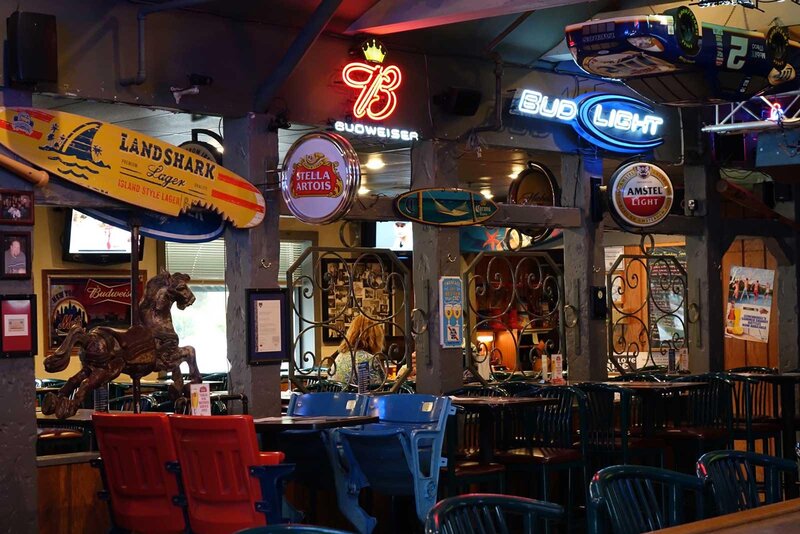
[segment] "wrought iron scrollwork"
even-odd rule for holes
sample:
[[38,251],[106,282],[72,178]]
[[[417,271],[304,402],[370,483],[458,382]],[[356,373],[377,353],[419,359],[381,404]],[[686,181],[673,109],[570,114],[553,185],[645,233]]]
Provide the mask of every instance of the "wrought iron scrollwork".
[[659,254],[652,235],[642,235],[640,244],[641,254],[620,254],[606,276],[608,301],[611,312],[608,328],[609,370],[625,373],[637,369],[638,356],[646,354],[644,366],[657,365],[654,354],[666,355],[669,350],[677,350],[687,347],[687,278],[685,269],[676,255]]
[[[289,361],[289,379],[300,391],[307,391],[311,383],[340,377],[346,382],[343,387],[356,388],[358,362],[365,359],[369,364],[372,390],[388,387],[390,366],[408,365],[413,350],[410,272],[392,251],[352,247],[340,248],[311,247],[304,251],[287,271],[288,299],[292,316],[292,352]],[[359,316],[364,317],[363,326],[354,337],[348,339],[348,326]],[[313,349],[305,348],[303,340],[314,339]],[[320,314],[315,311],[315,302],[319,303]],[[320,341],[329,341],[328,347]],[[378,342],[383,337],[386,343]]]
[[[488,382],[478,369],[489,364],[493,378],[500,381],[508,380],[518,371],[534,372],[535,364],[543,355],[558,352],[563,346],[564,311],[563,306],[563,273],[546,252],[481,252],[472,261],[462,276],[462,283],[466,293],[468,312],[464,315],[467,340],[465,347],[467,369],[481,382]],[[522,343],[523,336],[531,335],[531,343]],[[503,354],[503,347],[506,351],[513,350],[514,355]]]

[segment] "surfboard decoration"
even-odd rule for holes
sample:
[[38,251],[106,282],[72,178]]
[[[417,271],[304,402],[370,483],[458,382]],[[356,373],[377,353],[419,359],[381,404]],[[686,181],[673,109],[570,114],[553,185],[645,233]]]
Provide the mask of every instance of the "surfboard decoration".
[[0,108],[0,143],[19,156],[55,175],[80,186],[130,204],[171,216],[177,216],[195,206],[209,208],[238,228],[250,228],[259,224],[265,216],[265,201],[256,187],[243,178],[217,164],[161,140],[107,123],[60,111],[31,108]]
[[498,208],[495,203],[479,194],[468,190],[433,188],[412,190],[395,198],[395,208],[401,216],[414,222],[440,226],[466,226],[479,224],[488,220],[495,214]]
[[[222,216],[209,210],[198,208],[193,208],[174,217],[146,210],[136,210],[135,215],[136,221],[139,225],[140,234],[157,240],[186,243],[199,243],[212,241],[221,237],[224,232],[226,224]],[[82,208],[79,211],[108,224],[126,230],[131,230],[130,220],[132,213],[127,210],[92,209]]]

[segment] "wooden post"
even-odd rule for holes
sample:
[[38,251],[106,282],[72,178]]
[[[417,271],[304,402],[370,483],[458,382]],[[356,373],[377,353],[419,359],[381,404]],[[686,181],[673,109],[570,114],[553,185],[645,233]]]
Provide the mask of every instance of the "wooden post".
[[[461,387],[463,383],[462,349],[445,349],[440,346],[438,281],[440,276],[460,276],[459,229],[413,224],[414,244],[413,266],[414,306],[428,313],[428,330],[416,337],[417,389],[419,393],[440,394]],[[439,187],[458,187],[457,162],[453,153],[454,144],[435,141],[424,141],[414,146],[411,155],[412,172],[411,179],[412,188]]]
[[279,288],[278,278],[280,246],[279,225],[279,191],[277,187],[278,133],[270,129],[271,118],[265,115],[251,113],[243,118],[224,118],[225,146],[225,166],[250,180],[263,192],[269,189],[264,195],[266,203],[266,214],[262,224],[251,230],[228,227],[225,232],[226,259],[227,317],[228,358],[231,365],[229,387],[231,393],[244,393],[249,399],[250,413],[257,417],[280,414],[280,364],[257,366],[247,364],[247,335],[249,327],[246,323],[246,303],[245,288]]
[[579,208],[582,222],[581,227],[564,229],[564,292],[566,335],[566,347],[561,349],[568,365],[569,381],[602,380],[607,378],[607,361],[608,357],[606,327],[605,319],[592,319],[592,286],[605,286],[604,265],[604,252],[602,244],[603,224],[594,222],[591,216],[591,177],[602,177],[602,161],[588,156],[564,155],[562,159],[561,176],[562,206]]
[[[35,415],[34,358],[0,359],[0,376],[2,380],[0,387],[0,434],[3,445],[0,449],[0,465],[2,469],[0,476],[0,515],[3,519],[4,530],[8,532],[38,532],[37,503],[36,422]],[[34,290],[32,274],[28,280],[0,280],[0,294],[31,294]],[[0,92],[0,106],[31,106],[31,94],[3,88]],[[33,186],[28,182],[5,170],[0,170],[0,188],[31,191]],[[33,227],[7,226],[0,225],[0,231],[31,231],[31,241],[33,237]],[[35,242],[30,242],[30,254],[42,253],[34,249]],[[39,346],[42,356],[46,351],[46,347]],[[39,328],[47,328],[46,323],[39,323]],[[39,322],[40,317],[35,317],[35,321]]]

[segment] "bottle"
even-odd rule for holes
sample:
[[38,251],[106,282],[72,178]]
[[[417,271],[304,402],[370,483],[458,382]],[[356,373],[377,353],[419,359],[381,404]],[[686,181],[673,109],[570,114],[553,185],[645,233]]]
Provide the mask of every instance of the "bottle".
[[550,380],[549,372],[550,370],[550,365],[549,358],[547,352],[543,352],[541,356],[541,383],[548,383]]
[[108,384],[102,384],[96,388],[93,392],[93,397],[94,411],[101,412],[109,412],[109,388]]

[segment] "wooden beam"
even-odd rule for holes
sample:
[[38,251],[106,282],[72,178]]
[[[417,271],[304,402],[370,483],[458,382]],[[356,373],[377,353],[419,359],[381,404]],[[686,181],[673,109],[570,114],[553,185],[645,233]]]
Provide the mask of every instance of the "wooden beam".
[[[662,222],[655,226],[647,229],[645,233],[671,235],[700,235],[703,231],[703,218],[679,215],[669,215]],[[608,213],[604,215],[603,222],[606,230],[615,230],[624,231]]]
[[759,198],[751,192],[725,179],[722,179],[717,182],[716,187],[717,192],[723,197],[733,202],[742,206],[753,213],[760,215],[768,220],[774,220],[792,229],[796,232],[800,232],[800,226],[797,222],[782,215],[772,209],[768,206]]
[[724,219],[723,226],[724,235],[731,240],[740,237],[770,237],[795,238],[795,233],[792,229],[780,222],[769,219]]
[[499,0],[449,0],[445,2],[431,2],[427,0],[381,0],[350,25],[345,33],[350,34],[363,33],[382,35],[421,29],[487,18],[513,14],[559,6],[580,3],[576,0],[541,0],[537,1]]
[[[496,227],[515,227],[524,228],[535,227],[576,228],[581,226],[579,210],[573,208],[538,206],[530,206],[500,203],[497,213],[483,226]],[[344,220],[385,221],[397,220],[401,218],[394,210],[394,199],[387,197],[364,197],[357,199],[350,211],[344,216]],[[280,216],[292,216],[281,198],[280,211]]]

